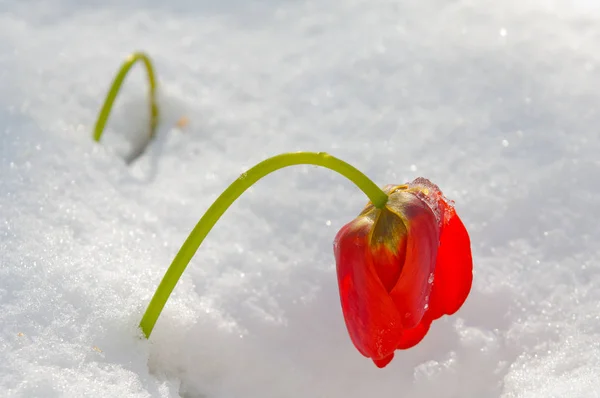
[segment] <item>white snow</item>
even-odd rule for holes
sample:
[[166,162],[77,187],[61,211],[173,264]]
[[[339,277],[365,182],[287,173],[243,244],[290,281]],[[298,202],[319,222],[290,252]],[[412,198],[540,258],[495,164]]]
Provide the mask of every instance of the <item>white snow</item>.
[[[100,2],[0,0],[0,397],[293,397],[528,397],[600,397],[600,51],[600,7],[596,1],[493,0],[422,1],[350,0],[104,1]],[[452,199],[471,234],[475,264],[474,288],[461,312],[436,322],[421,345],[399,354],[383,371],[355,351],[345,330],[337,293],[331,242],[338,228],[357,215],[366,200],[359,190],[330,171],[307,166],[280,171],[261,181],[232,206],[200,248],[169,301],[149,342],[141,338],[136,326],[155,288],[184,239],[213,200],[242,172],[270,155],[297,150],[327,151],[357,166],[381,185],[428,177]],[[127,53],[146,50],[157,64],[162,115],[157,141],[130,167],[122,160],[130,144],[144,134],[148,120],[144,71],[136,66],[118,100],[101,145],[91,142],[93,123],[111,79]],[[190,119],[189,126],[174,128],[182,115]]]

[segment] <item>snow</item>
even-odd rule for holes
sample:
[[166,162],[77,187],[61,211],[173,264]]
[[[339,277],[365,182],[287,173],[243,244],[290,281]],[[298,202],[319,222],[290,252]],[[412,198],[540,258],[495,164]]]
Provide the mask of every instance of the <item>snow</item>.
[[[600,7],[595,1],[487,0],[392,2],[383,0],[205,1],[108,0],[101,2],[0,0],[0,390],[2,397],[348,397],[600,397],[600,226],[600,110]],[[380,371],[354,349],[346,332],[339,304],[331,245],[338,228],[357,215],[367,199],[349,182],[327,170],[304,166],[280,171],[261,181],[237,201],[216,226],[190,264],[158,322],[150,341],[143,340],[136,326],[155,288],[184,239],[213,200],[242,172],[270,155],[297,150],[326,151],[357,166],[381,185],[407,182],[420,175],[432,179],[455,204],[471,235],[475,265],[474,288],[463,309],[437,322],[420,346],[397,354],[390,366]],[[125,56],[136,50],[146,50],[155,61],[160,87],[161,122],[156,141],[130,166],[123,159],[144,133],[148,121],[145,75],[136,65],[117,102],[101,145],[91,141],[93,123],[111,79]],[[188,126],[175,126],[181,116],[190,119]]]

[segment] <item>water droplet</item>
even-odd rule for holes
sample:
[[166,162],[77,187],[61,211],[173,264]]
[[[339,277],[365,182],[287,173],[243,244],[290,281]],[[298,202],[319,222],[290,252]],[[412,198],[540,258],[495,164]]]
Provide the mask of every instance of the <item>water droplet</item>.
[[243,180],[244,179],[247,177],[247,173],[245,172],[244,172],[240,174],[239,179]]
[[410,312],[406,312],[404,316],[406,318],[410,317],[411,315],[411,313]]
[[503,28],[501,28],[499,32],[499,35],[503,37],[506,37],[507,35],[507,29]]
[[331,220],[328,220],[324,223],[328,226],[331,226]]
[[509,145],[509,144],[508,140],[504,139],[503,141],[502,139],[502,146],[504,147],[508,147]]
[[428,281],[429,284],[432,284],[434,281],[434,275],[432,272],[429,276]]
[[429,306],[430,305],[426,304],[425,303],[424,310],[428,310]]

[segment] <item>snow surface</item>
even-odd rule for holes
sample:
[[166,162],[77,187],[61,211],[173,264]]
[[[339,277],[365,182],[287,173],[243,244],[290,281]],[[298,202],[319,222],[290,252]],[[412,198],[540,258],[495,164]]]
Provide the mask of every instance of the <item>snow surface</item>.
[[[594,0],[427,0],[413,1],[359,0],[221,0],[144,1],[0,0],[0,397],[346,397],[600,397],[600,51],[600,4]],[[357,166],[382,185],[428,176],[454,201],[471,234],[475,264],[474,289],[460,313],[436,322],[425,340],[415,348],[401,353],[382,371],[355,350],[346,334],[337,294],[331,243],[337,229],[357,214],[367,200],[353,185],[329,171],[308,166],[280,171],[259,182],[229,210],[199,250],[168,303],[150,341],[141,339],[136,326],[155,288],[185,237],[218,194],[243,171],[270,155],[295,150],[327,151]],[[129,166],[122,160],[143,134],[148,121],[144,72],[136,66],[117,102],[102,144],[92,143],[91,131],[104,94],[123,57],[135,50],[145,50],[154,58],[160,83],[162,119],[158,137],[143,156]],[[174,127],[182,115],[190,119],[188,126]]]

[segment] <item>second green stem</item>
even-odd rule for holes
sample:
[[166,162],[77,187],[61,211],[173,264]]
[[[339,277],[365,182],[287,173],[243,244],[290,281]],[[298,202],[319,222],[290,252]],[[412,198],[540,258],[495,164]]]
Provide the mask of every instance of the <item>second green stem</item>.
[[137,61],[142,61],[146,69],[149,88],[150,124],[149,137],[153,138],[158,121],[158,107],[156,101],[156,80],[153,66],[149,57],[145,54],[141,52],[137,52],[128,56],[115,77],[107,94],[103,105],[99,113],[94,129],[94,133],[93,137],[96,142],[100,141],[102,135],[113,105],[123,83],[125,78],[132,67]]

